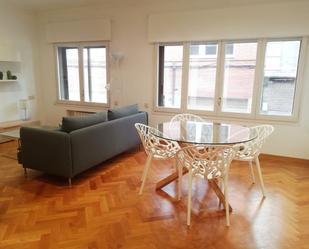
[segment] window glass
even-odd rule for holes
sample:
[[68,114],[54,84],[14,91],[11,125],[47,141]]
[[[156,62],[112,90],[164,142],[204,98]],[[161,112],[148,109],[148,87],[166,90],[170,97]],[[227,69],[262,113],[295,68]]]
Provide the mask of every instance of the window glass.
[[[87,102],[108,104],[107,75],[107,50],[105,45],[93,45],[93,43],[88,44],[57,46],[58,60],[58,71],[59,99],[69,101],[78,101],[82,103]],[[81,74],[83,77],[79,78]]]
[[164,46],[159,46],[158,82],[158,106],[166,107],[171,108],[180,108],[181,104],[181,86],[182,80],[183,58],[183,45],[166,45]]
[[106,83],[107,85],[106,78],[107,80],[106,73],[106,48],[101,46],[95,47],[83,47],[84,73],[84,91],[85,101],[88,102],[103,103],[107,103],[107,96]]
[[[222,111],[224,112],[247,113],[251,113],[252,102],[254,82],[255,78],[256,61],[257,51],[257,42],[247,42],[245,43],[227,43],[225,46],[225,56],[224,79],[223,85],[222,104]],[[233,57],[228,56],[232,52],[227,48],[230,48],[233,47]]]
[[60,92],[60,99],[63,100],[80,101],[80,92],[79,71],[79,67],[78,48],[74,47],[58,47],[58,56],[59,62],[58,60],[59,70]]
[[274,115],[291,116],[293,112],[295,90],[297,77],[298,65],[301,42],[300,40],[296,40],[292,41],[271,41],[267,42],[265,59],[264,72],[261,100],[260,113],[268,115]]
[[[198,57],[194,56],[194,54],[190,53],[189,71],[188,94],[188,109],[202,110],[213,111],[214,109],[215,86],[216,84],[217,60],[217,55],[210,57],[206,55],[202,55]],[[205,47],[209,47],[214,48],[213,52],[218,50],[218,44],[211,44],[206,45],[200,44],[202,45],[190,45],[192,46]]]

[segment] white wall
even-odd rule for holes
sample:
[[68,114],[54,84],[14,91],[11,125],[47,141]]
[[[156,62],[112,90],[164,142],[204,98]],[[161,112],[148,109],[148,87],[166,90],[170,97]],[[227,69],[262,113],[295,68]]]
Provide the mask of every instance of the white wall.
[[[40,66],[42,89],[42,96],[45,101],[41,103],[44,110],[44,123],[57,124],[61,121],[61,117],[66,114],[66,107],[59,105],[55,105],[56,97],[56,70],[55,57],[53,45],[46,42],[45,29],[47,23],[75,20],[98,18],[110,18],[112,21],[112,29],[111,52],[122,52],[125,57],[118,70],[113,64],[111,70],[111,80],[112,88],[111,93],[112,105],[117,101],[120,105],[124,105],[134,103],[138,103],[140,107],[150,113],[150,121],[153,125],[161,121],[170,119],[171,115],[154,113],[152,110],[153,101],[154,57],[154,46],[148,42],[148,32],[147,27],[149,14],[182,10],[186,7],[168,4],[164,5],[153,4],[152,6],[147,6],[132,7],[123,9],[119,8],[115,9],[102,6],[87,7],[47,12],[39,14],[40,34]],[[306,109],[309,105],[309,71],[307,66],[304,79],[303,99],[300,117],[298,123],[286,124],[275,124],[276,131],[269,143],[265,147],[265,153],[309,159],[309,114]],[[277,13],[273,13],[275,21],[275,15],[281,15],[279,10]],[[94,27],[99,33],[101,27]],[[192,6],[188,4],[187,8],[192,10]],[[237,11],[237,9],[231,9],[231,13]],[[309,65],[309,53],[307,59],[307,65]],[[263,23],[263,26],[266,30],[268,26]],[[248,7],[254,10],[254,6]],[[147,109],[145,104],[150,105]],[[267,8],[267,4],[263,7]]]
[[[35,61],[35,53],[34,49],[37,48],[38,41],[37,36],[37,21],[35,16],[31,13],[14,8],[9,7],[1,4],[0,11],[0,45],[4,47],[6,46],[13,47],[20,52],[21,63],[4,62],[0,62],[0,70],[6,74],[7,69],[18,76],[18,83],[0,83],[0,122],[16,120],[20,119],[21,112],[18,108],[18,100],[27,98],[30,96],[36,96],[37,92],[34,61]],[[31,117],[34,119],[38,119],[37,103],[37,99],[30,101],[31,109]]]

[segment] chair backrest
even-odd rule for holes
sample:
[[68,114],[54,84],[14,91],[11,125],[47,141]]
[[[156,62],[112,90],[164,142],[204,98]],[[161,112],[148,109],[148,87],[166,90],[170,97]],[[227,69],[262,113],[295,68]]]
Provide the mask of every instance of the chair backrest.
[[178,151],[176,155],[177,160],[185,167],[192,170],[194,175],[199,175],[204,177],[210,179],[221,177],[225,177],[228,173],[230,165],[236,153],[235,148],[230,146],[215,145],[213,146],[193,146],[185,147]]
[[140,123],[136,123],[135,126],[137,130],[145,150],[148,155],[151,154],[158,157],[165,158],[169,158],[174,156],[176,152],[179,148],[179,146],[177,142],[167,140],[163,138],[163,133],[158,130],[154,128]]
[[192,114],[186,113],[182,113],[184,114],[178,114],[174,116],[171,120],[171,122],[184,121],[192,121],[201,122],[205,122],[205,121],[202,117]]
[[275,128],[271,125],[260,125],[252,127],[250,129],[252,133],[256,134],[257,137],[255,139],[244,144],[244,149],[239,152],[240,154],[253,157],[253,156],[257,156],[260,154],[262,147],[264,144],[267,138],[273,133],[274,129]]

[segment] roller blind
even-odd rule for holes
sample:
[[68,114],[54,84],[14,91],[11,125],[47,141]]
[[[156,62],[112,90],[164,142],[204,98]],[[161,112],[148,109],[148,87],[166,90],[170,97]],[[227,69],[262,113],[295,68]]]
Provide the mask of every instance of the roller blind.
[[232,39],[240,39],[251,38],[305,36],[309,34],[309,2],[294,2],[296,3],[273,4],[269,4],[228,8],[176,13],[169,13],[153,14],[149,16],[148,23],[148,38],[149,42],[193,41],[205,40]]
[[111,27],[110,20],[104,19],[94,19],[92,20],[85,20],[66,22],[48,23],[46,29],[46,37],[47,41],[52,43],[65,42],[90,41],[106,41],[111,39]]

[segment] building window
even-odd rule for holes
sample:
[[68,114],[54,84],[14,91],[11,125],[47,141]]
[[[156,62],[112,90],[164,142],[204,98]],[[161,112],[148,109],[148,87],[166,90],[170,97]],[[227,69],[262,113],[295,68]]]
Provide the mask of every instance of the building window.
[[159,60],[158,67],[158,106],[170,108],[180,108],[181,102],[181,87],[182,79],[183,57],[183,45],[160,45],[158,53]]
[[198,55],[200,50],[200,46],[198,45],[191,45],[190,48],[190,55]]
[[[298,82],[301,48],[306,39],[263,39],[247,41],[237,41],[199,42],[198,44],[182,43],[163,45],[158,45],[158,53],[157,110],[162,110],[173,107],[175,112],[193,112],[222,117],[227,116],[240,117],[252,119],[258,119],[295,120],[298,112],[295,108],[299,106]],[[205,54],[200,52],[205,50]]]
[[205,48],[205,55],[212,56],[216,56],[217,54],[217,46],[213,44],[208,44],[210,45],[206,45]]
[[102,43],[103,44],[86,43],[88,44],[66,45],[57,45],[58,66],[59,101],[69,101],[83,103],[89,103],[108,104],[108,93],[107,60],[107,45]]
[[[210,56],[217,56],[218,47],[214,44],[207,44],[209,45],[205,45],[205,55]],[[225,51],[226,55],[232,56],[234,53],[234,45],[233,43],[230,43],[226,44],[226,46]]]
[[226,55],[230,55],[230,56],[234,54],[234,43],[227,43],[225,46],[225,53]]

